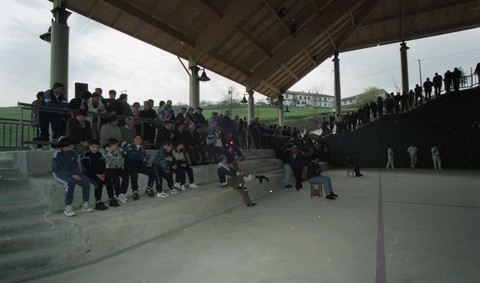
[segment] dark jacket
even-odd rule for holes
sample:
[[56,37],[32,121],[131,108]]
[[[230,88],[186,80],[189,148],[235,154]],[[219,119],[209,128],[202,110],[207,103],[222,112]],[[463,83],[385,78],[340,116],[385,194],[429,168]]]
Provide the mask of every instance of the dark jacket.
[[66,136],[74,140],[75,144],[79,144],[82,141],[89,141],[93,139],[93,137],[91,125],[90,121],[85,121],[85,125],[86,126],[82,127],[79,121],[75,118],[70,117],[67,121],[66,132]]
[[105,160],[101,152],[99,151],[95,153],[92,152],[88,150],[84,152],[83,152],[80,159],[81,160],[82,170],[88,177],[94,176],[97,174],[102,174],[106,172],[106,165]]

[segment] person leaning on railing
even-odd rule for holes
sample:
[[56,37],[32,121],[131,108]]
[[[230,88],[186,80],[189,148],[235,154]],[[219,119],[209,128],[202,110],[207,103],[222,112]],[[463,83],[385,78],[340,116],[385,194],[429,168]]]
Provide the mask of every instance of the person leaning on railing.
[[[42,140],[47,141],[49,140],[49,122],[52,128],[52,140],[55,141],[61,136],[65,135],[66,127],[66,123],[67,115],[62,112],[54,112],[46,110],[40,112],[40,120],[42,129],[41,130]],[[68,109],[68,102],[66,97],[64,93],[65,92],[65,88],[63,84],[56,82],[51,89],[44,92],[44,102],[43,106],[59,109]]]
[[77,109],[75,112],[75,117],[70,117],[67,121],[67,125],[66,136],[73,140],[75,144],[75,150],[77,154],[81,154],[88,149],[89,141],[93,139],[91,124],[90,122],[86,120],[87,112],[83,109]]

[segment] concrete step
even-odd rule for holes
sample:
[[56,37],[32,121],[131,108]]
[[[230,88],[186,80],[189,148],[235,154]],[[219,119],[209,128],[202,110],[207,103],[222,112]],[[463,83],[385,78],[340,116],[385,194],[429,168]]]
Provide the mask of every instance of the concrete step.
[[[39,278],[38,272],[42,272],[44,274],[51,273],[52,266],[58,266],[59,262],[67,263],[71,263],[75,262],[70,258],[74,258],[76,253],[80,252],[78,248],[74,249],[69,243],[56,242],[51,245],[42,245],[27,249],[17,250],[19,251],[3,254],[0,258],[0,266],[3,266],[0,270],[0,276],[2,282],[25,282],[30,280],[23,281],[22,279],[30,278]],[[60,250],[62,251],[61,253],[57,252]]]
[[2,219],[7,219],[10,217],[20,215],[43,215],[48,209],[48,204],[42,203],[0,203],[0,210]]
[[57,223],[59,218],[60,214],[54,215],[46,212],[42,213],[13,215],[8,217],[0,217],[0,234],[5,234],[10,233],[21,232],[21,231],[25,232],[36,229],[50,228],[55,226],[50,222]]
[[8,179],[6,180],[0,180],[0,195],[11,192],[20,191],[26,191],[31,190],[30,182],[28,180],[24,179],[17,179],[11,180],[13,179]]
[[15,158],[11,157],[11,158],[4,157],[0,157],[0,168],[11,168],[15,166],[15,162],[16,162]]
[[0,166],[0,175],[3,176],[3,179],[22,179],[23,177],[20,169],[16,168],[1,168]]
[[11,189],[13,190],[3,191],[0,194],[0,205],[13,204],[30,204],[37,203],[39,200],[41,194],[40,190],[28,189],[21,189],[21,188],[17,190]]
[[10,233],[2,234],[0,237],[0,254],[10,253],[33,248],[40,246],[50,245],[54,245],[59,242],[65,241],[69,241],[71,239],[70,235],[61,229],[42,228],[40,229],[36,229],[29,231],[21,231]]

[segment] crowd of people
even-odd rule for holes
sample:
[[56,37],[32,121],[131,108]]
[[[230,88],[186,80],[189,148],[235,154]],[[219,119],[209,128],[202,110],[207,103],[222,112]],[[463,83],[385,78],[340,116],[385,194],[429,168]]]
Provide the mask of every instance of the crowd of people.
[[[311,168],[308,179],[321,176],[319,169],[314,166],[320,160],[328,162],[327,150],[320,139],[313,139],[306,126],[303,130],[293,127],[261,124],[258,117],[251,120],[236,115],[232,118],[228,109],[223,113],[212,112],[210,117],[206,118],[201,107],[181,107],[179,112],[175,114],[171,100],[160,101],[156,110],[152,99],[143,102],[143,110],[138,102],[129,105],[127,93],[122,93],[118,98],[115,90],[108,91],[108,98],[104,98],[102,89],[97,87],[93,93],[86,91],[80,96],[67,101],[62,83],[55,83],[50,90],[38,93],[33,104],[31,123],[37,130],[39,147],[48,148],[50,144],[58,147],[52,161],[54,179],[65,185],[65,215],[72,216],[73,187],[77,184],[83,187],[83,210],[89,211],[86,178],[95,186],[96,210],[108,209],[101,200],[103,185],[107,188],[110,208],[127,201],[125,194],[131,182],[133,200],[139,200],[138,174],[148,175],[148,186],[145,192],[150,197],[155,196],[154,185],[157,197],[166,197],[184,190],[188,179],[190,188],[197,188],[194,179],[192,165],[218,163],[218,171],[226,167],[221,164],[226,161],[233,172],[241,172],[234,158],[244,159],[242,149],[253,148],[273,148],[284,163],[285,169],[284,184],[287,189],[293,186],[288,182],[292,173],[295,178],[295,188],[300,191],[304,178],[301,173],[308,164]],[[443,77],[436,72],[432,80],[428,77],[422,86],[418,85],[408,93],[386,94],[385,98],[380,97],[355,111],[324,117],[321,124],[322,136],[330,134],[336,129],[336,133],[349,132],[385,114],[400,113],[431,99],[432,90],[437,97],[442,91],[442,82],[446,94],[459,91],[461,73],[456,67],[453,72],[447,71]],[[327,199],[335,199],[331,182],[323,176],[314,180],[323,182],[328,190]],[[441,170],[440,154],[437,146],[431,149],[435,169]],[[351,153],[345,165],[354,167],[355,176],[363,176]],[[413,144],[407,151],[411,158],[411,167],[415,169],[416,157],[416,148]],[[390,144],[387,155],[388,159],[386,168],[394,169],[393,150]],[[147,149],[159,149],[151,164],[146,163],[150,157]],[[71,161],[76,156],[80,156],[82,166],[77,169]],[[221,183],[226,184],[224,172],[218,176]],[[166,179],[168,190],[162,189],[162,179]],[[49,127],[53,131],[50,138]],[[67,178],[65,172],[71,172]]]
[[[218,163],[219,181],[226,179],[220,172],[224,161],[232,168],[232,172],[240,172],[238,161],[245,159],[241,149],[250,148],[258,148],[266,145],[260,138],[262,126],[258,123],[258,118],[253,119],[248,123],[237,115],[231,118],[228,110],[221,114],[213,111],[208,119],[203,116],[203,108],[182,107],[178,113],[174,113],[171,100],[161,101],[158,110],[154,110],[153,101],[145,101],[142,111],[139,103],[128,105],[128,95],[122,94],[116,100],[116,92],[111,90],[107,99],[102,98],[102,90],[98,87],[94,93],[84,92],[82,96],[66,102],[63,84],[55,83],[52,89],[38,95],[33,105],[46,106],[36,109],[35,116],[40,140],[49,141],[58,149],[53,154],[52,165],[54,179],[65,186],[65,216],[76,215],[72,206],[73,198],[73,189],[77,184],[83,187],[83,196],[82,210],[88,212],[93,210],[88,204],[90,182],[95,187],[95,210],[104,210],[127,202],[126,192],[131,187],[131,199],[140,200],[138,180],[139,174],[147,175],[148,182],[145,194],[150,197],[164,198],[186,190],[186,186],[193,188],[198,188],[194,181],[193,165]],[[108,207],[102,201],[102,191],[105,186],[108,196]],[[149,149],[159,149],[150,164]],[[243,196],[248,194],[242,183],[242,187],[235,187]],[[253,176],[261,181],[268,178],[261,176]],[[50,140],[48,127],[52,128],[52,139]],[[53,108],[61,109],[69,111],[49,111]],[[164,190],[163,178],[168,186]],[[256,205],[250,201],[246,205],[251,206]]]
[[[461,70],[455,67],[453,71],[447,70],[443,77],[436,72],[431,81],[428,76],[423,85],[416,84],[415,88],[408,92],[386,93],[385,97],[379,96],[375,100],[360,107],[355,111],[351,111],[344,114],[332,114],[328,117],[324,117],[321,124],[322,133],[323,137],[333,133],[343,133],[352,131],[378,117],[382,117],[385,114],[397,114],[406,112],[413,108],[431,100],[433,91],[433,97],[439,97],[441,93],[450,94],[458,92],[460,89],[462,75]],[[480,62],[476,68],[475,73],[480,76]]]

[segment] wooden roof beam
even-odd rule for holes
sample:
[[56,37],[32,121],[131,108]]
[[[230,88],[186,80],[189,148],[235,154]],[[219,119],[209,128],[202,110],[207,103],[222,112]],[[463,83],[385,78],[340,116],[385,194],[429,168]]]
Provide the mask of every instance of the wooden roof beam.
[[219,18],[222,18],[223,16],[223,12],[218,8],[214,5],[209,2],[210,1],[204,0],[199,0],[201,4],[203,4],[205,7]]
[[242,73],[246,76],[249,77],[251,76],[251,72],[240,66],[236,64],[232,61],[228,59],[223,57],[216,53],[212,51],[211,51],[207,53],[207,55],[213,58],[214,58],[222,63],[235,70]]
[[271,57],[273,56],[271,52],[268,50],[259,42],[251,36],[245,31],[240,27],[238,26],[234,29],[246,39],[256,46],[258,48],[266,55],[269,57]]
[[128,14],[134,17],[142,20],[146,23],[167,34],[191,46],[191,47],[195,47],[195,41],[182,33],[172,28],[166,24],[158,20],[138,9],[133,6],[126,3],[122,1],[112,0],[102,0],[107,3],[121,11],[123,13]]
[[298,81],[299,79],[298,77],[287,65],[283,64],[282,63],[281,68],[284,70],[291,76],[296,80]]

